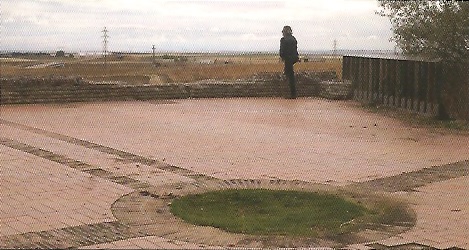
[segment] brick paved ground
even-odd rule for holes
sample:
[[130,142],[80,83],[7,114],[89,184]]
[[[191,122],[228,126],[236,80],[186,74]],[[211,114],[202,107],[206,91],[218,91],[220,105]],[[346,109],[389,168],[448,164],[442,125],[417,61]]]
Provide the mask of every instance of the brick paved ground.
[[[122,222],[113,214],[112,206],[121,197],[141,190],[168,185],[197,183],[198,178],[232,179],[293,180],[337,186],[388,180],[394,176],[415,177],[401,173],[421,173],[422,169],[449,164],[445,173],[454,172],[434,179],[427,179],[411,190],[399,190],[392,194],[409,202],[417,214],[417,225],[407,232],[378,241],[375,246],[395,246],[401,244],[419,244],[441,248],[457,247],[469,249],[469,240],[464,235],[469,229],[468,167],[469,151],[469,135],[459,135],[419,128],[410,128],[398,121],[361,110],[355,102],[339,102],[310,98],[294,100],[254,98],[250,99],[205,99],[168,101],[2,106],[0,112],[0,163],[1,167],[0,248],[9,247],[170,248],[206,248],[210,246],[199,239],[178,240],[172,236],[151,235]],[[229,246],[228,241],[220,240],[218,245]],[[366,248],[365,243],[350,247]]]

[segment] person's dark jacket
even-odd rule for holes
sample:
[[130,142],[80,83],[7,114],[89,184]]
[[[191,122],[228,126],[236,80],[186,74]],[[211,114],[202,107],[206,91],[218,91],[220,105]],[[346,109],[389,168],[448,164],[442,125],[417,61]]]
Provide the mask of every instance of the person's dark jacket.
[[291,35],[287,35],[287,36],[282,37],[280,41],[280,57],[286,62],[296,63],[299,59],[299,55],[297,51],[297,41],[295,37]]

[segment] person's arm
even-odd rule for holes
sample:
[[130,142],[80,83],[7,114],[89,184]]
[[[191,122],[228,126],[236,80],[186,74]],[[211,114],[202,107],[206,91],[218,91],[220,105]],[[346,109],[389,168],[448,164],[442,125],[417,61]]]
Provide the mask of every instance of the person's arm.
[[282,60],[284,61],[285,59],[285,43],[284,38],[281,38],[280,43],[280,49],[279,54]]

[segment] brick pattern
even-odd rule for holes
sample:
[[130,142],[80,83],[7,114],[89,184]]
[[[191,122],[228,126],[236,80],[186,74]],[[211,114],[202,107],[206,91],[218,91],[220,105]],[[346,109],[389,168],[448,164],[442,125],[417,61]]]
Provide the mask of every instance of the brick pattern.
[[[223,189],[254,188],[263,188],[285,190],[307,190],[311,191],[330,190],[331,186],[321,185],[313,185],[307,182],[297,181],[273,180],[217,180],[209,177],[203,178],[194,183],[178,183],[167,186],[155,187],[131,178],[123,176],[116,176],[112,173],[101,169],[92,167],[85,163],[74,160],[6,138],[0,138],[0,144],[15,149],[74,168],[104,179],[139,190],[118,200],[113,206],[113,214],[118,217],[119,222],[85,225],[68,228],[57,229],[50,231],[34,232],[17,235],[8,236],[0,238],[2,248],[18,247],[25,248],[58,248],[73,247],[104,243],[137,237],[152,235],[163,236],[168,239],[189,242],[195,242],[208,245],[220,245],[225,246],[232,245],[250,247],[265,247],[266,242],[259,242],[256,237],[226,233],[220,230],[191,226],[172,216],[169,212],[167,205],[171,200],[181,195],[198,192]],[[179,168],[170,165],[166,170],[181,172]],[[466,174],[461,169],[453,168],[457,174]],[[190,176],[194,176],[191,171],[183,170]],[[407,173],[408,176],[418,176],[414,173]],[[123,233],[122,228],[132,228]],[[318,246],[332,243],[320,242]],[[375,191],[380,187],[374,184]],[[74,234],[73,240],[68,239]],[[454,175],[447,177],[454,179]],[[386,184],[381,187],[386,189]],[[458,165],[464,166],[464,162]],[[199,174],[198,177],[206,177]]]
[[[4,124],[11,127],[41,135],[79,146],[94,150],[111,155],[119,156],[120,161],[128,163],[137,163],[149,166],[154,166],[159,169],[165,171],[195,179],[202,178],[206,178],[210,179],[211,177],[186,169],[164,163],[157,160],[116,149],[91,142],[68,136],[20,124],[0,119],[0,124]],[[117,173],[108,171],[81,161],[76,160],[46,150],[22,143],[16,141],[5,137],[0,137],[0,144],[46,159],[74,168],[101,178],[104,178],[120,184],[128,186],[132,188],[140,187],[142,184],[135,180]]]
[[[116,248],[127,246],[134,248],[152,248],[151,246],[172,246],[204,247],[196,243],[204,242],[204,233],[196,235],[181,231],[172,231],[162,235],[165,240],[160,237],[149,237],[162,228],[171,228],[174,221],[169,220],[167,224],[155,225],[150,223],[136,230],[122,214],[134,213],[136,219],[143,216],[136,211],[144,204],[155,202],[167,203],[173,198],[186,192],[199,192],[212,189],[257,187],[278,188],[286,189],[295,186],[302,188],[310,186],[309,182],[276,180],[231,179],[219,180],[197,171],[178,167],[147,157],[84,140],[17,123],[1,120],[0,125],[1,138],[0,149],[2,204],[0,208],[1,229],[0,248],[24,247],[53,248],[89,246],[95,248],[109,246]],[[457,197],[463,197],[467,189],[467,160],[456,163],[427,169],[411,171],[396,177],[384,178],[359,184],[349,188],[362,188],[366,190],[394,192],[391,196],[408,199],[419,215],[415,229],[370,246],[362,245],[352,249],[365,249],[371,246],[434,246],[440,248],[453,247],[457,241],[459,247],[468,248],[463,235],[449,235],[455,232],[466,232],[468,227],[464,220],[454,218],[467,218],[466,201]],[[125,166],[121,164],[132,164],[157,169],[157,173],[148,171],[143,174],[153,175],[166,171],[174,176],[183,175],[185,179],[179,178],[169,182],[149,182],[136,176],[120,173],[109,165]],[[213,238],[211,244],[229,244],[237,239],[233,234],[224,239]],[[79,239],[65,240],[66,232],[72,228]],[[238,245],[261,246],[262,242],[252,241],[244,241]],[[80,240],[97,235],[102,241],[89,242]],[[160,220],[157,214],[148,212],[143,213],[152,220]],[[395,182],[408,185],[408,189],[396,188],[391,184]],[[33,206],[24,206],[24,201],[39,199],[37,203]],[[448,220],[456,229],[443,227]],[[113,217],[101,216],[113,209]],[[72,203],[74,197],[87,205]],[[440,229],[433,228],[435,224],[443,226]],[[36,229],[34,225],[47,226]],[[110,204],[120,198],[111,208]],[[458,137],[462,146],[463,137]],[[433,174],[442,172],[442,177]],[[326,185],[313,186],[317,189]],[[131,203],[121,203],[127,199]],[[370,154],[377,154],[371,149]],[[105,159],[113,156],[114,160]],[[106,232],[105,236],[98,232]],[[126,149],[135,152],[142,151]],[[183,243],[189,241],[194,243]]]
[[[0,197],[2,201],[0,208],[0,236],[6,236],[34,232],[45,231],[82,225],[116,221],[111,211],[111,205],[116,199],[134,190],[92,176],[75,168],[66,167],[62,164],[47,159],[53,155],[41,150],[20,144],[16,144],[10,140],[6,141],[2,138],[0,145],[1,167]],[[20,151],[19,146],[31,153]],[[39,157],[30,153],[40,155]]]
[[433,183],[440,182],[460,177],[469,176],[469,161],[461,161],[459,162],[426,168],[420,170],[404,173],[398,175],[367,181],[355,185],[365,188],[390,192],[397,192],[402,191],[409,192],[416,191],[417,188]]
[[83,225],[79,226],[56,229],[48,231],[34,232],[0,237],[0,249],[59,249],[74,248],[81,246],[93,245],[128,239],[138,237],[147,236],[139,232],[126,225],[124,225],[118,222],[106,222],[104,223]]

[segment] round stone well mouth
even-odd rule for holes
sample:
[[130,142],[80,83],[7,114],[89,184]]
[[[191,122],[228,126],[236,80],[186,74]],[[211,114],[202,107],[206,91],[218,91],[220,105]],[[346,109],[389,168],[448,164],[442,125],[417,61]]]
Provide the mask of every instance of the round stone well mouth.
[[[112,205],[112,212],[119,222],[126,225],[137,231],[149,236],[158,236],[171,240],[189,242],[203,246],[241,247],[342,247],[349,245],[382,240],[409,230],[415,223],[415,215],[405,203],[390,197],[389,193],[373,193],[368,190],[351,190],[346,187],[338,187],[320,184],[316,184],[300,181],[270,180],[220,180],[211,179],[207,180],[173,184],[139,190],[122,197]],[[382,206],[397,208],[385,216],[400,216],[398,221],[391,223],[386,223],[367,225],[352,233],[340,234],[333,237],[318,237],[314,238],[270,235],[264,236],[227,232],[218,228],[206,226],[199,226],[188,223],[171,213],[171,205],[174,199],[191,194],[198,194],[228,189],[255,189],[282,190],[333,194],[369,208]]]

